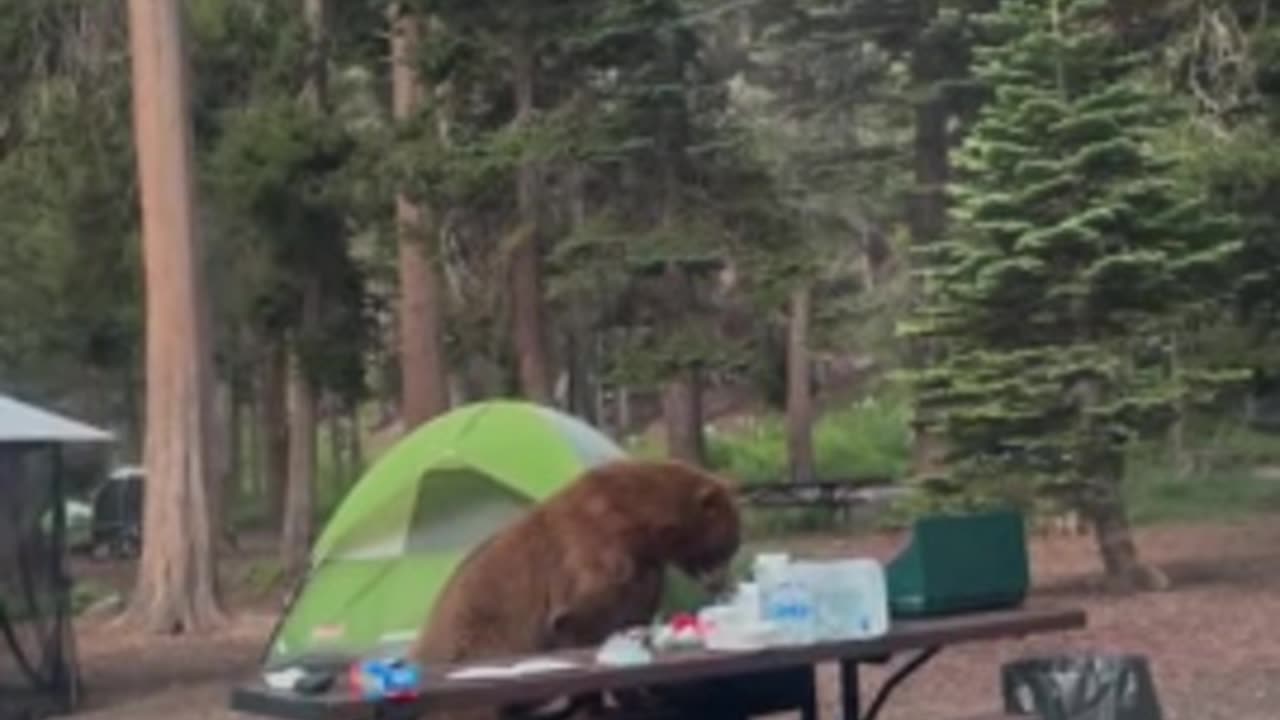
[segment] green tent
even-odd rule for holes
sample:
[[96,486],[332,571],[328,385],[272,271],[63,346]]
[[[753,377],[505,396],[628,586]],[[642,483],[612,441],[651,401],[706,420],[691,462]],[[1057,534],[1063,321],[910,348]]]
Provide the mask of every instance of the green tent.
[[422,426],[395,445],[370,468],[338,508],[315,544],[308,573],[268,646],[266,664],[275,667],[298,659],[345,658],[377,652],[397,652],[412,641],[442,586],[463,556],[475,545],[570,482],[585,468],[625,456],[617,445],[589,425],[547,407],[517,402],[495,401],[461,407]]

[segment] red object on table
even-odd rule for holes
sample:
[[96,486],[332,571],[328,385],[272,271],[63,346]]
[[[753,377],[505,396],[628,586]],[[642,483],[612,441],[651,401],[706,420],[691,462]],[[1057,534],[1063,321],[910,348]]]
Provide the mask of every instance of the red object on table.
[[670,622],[672,629],[676,631],[691,630],[700,632],[701,628],[697,618],[693,615],[688,613],[681,613],[673,616]]

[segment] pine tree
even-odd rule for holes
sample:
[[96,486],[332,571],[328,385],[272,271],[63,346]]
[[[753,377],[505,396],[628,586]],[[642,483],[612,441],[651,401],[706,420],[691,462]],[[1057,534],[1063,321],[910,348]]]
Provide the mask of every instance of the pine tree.
[[1127,444],[1174,421],[1188,398],[1207,387],[1197,380],[1228,381],[1234,374],[1195,376],[1176,369],[1171,343],[1174,333],[1230,292],[1230,271],[1240,247],[1229,217],[1214,214],[1173,180],[1174,159],[1156,156],[1152,135],[1171,119],[1169,111],[1132,73],[1145,58],[1126,51],[1113,32],[1103,0],[1008,0],[981,23],[993,42],[979,51],[976,73],[993,94],[955,160],[953,228],[927,256],[922,278],[927,300],[905,332],[937,340],[942,354],[933,367],[915,374],[921,420],[947,440],[952,477],[974,497],[1026,497],[1049,489],[1062,490],[1092,523],[1108,578],[1124,588],[1163,586],[1163,576],[1140,562],[1130,532],[1122,490]]

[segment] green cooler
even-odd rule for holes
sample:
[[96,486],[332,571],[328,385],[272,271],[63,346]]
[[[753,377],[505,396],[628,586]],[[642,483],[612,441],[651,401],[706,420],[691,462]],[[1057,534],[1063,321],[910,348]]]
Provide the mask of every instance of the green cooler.
[[1029,566],[1024,519],[1020,513],[1009,511],[994,511],[974,514],[929,516],[920,519],[914,524],[907,544],[886,567],[891,616],[900,618],[923,617],[1017,607],[1024,601],[1029,587]]

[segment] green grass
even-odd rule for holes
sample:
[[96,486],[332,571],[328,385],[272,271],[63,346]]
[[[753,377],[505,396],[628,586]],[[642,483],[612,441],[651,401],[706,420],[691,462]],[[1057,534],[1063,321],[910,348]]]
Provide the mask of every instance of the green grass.
[[[900,478],[906,473],[909,455],[909,408],[899,395],[887,393],[881,397],[870,397],[852,405],[824,414],[814,426],[814,447],[817,476],[824,479]],[[778,414],[772,414],[757,419],[746,428],[732,432],[708,432],[708,462],[713,469],[747,484],[775,483],[784,480],[788,474],[785,418]],[[759,537],[790,533],[828,531],[839,526],[830,511],[815,509],[748,510],[746,517],[749,535]],[[640,457],[660,457],[665,449],[651,439],[630,441],[628,451]]]
[[[909,439],[908,421],[909,407],[893,399],[869,398],[847,408],[825,414],[816,422],[813,435],[817,475],[822,478],[838,478],[901,477],[907,468]],[[768,483],[781,481],[787,474],[786,430],[783,416],[772,414],[757,419],[749,428],[731,433],[708,432],[708,462],[712,468],[745,483]],[[628,442],[628,451],[640,457],[656,457],[663,455],[663,448],[652,440],[642,439]]]
[[1195,477],[1179,478],[1172,474],[1148,471],[1139,480],[1131,477],[1127,491],[1131,519],[1136,524],[1144,525],[1193,521],[1230,520],[1261,513],[1280,511],[1280,479],[1264,479],[1245,467],[1232,472],[1219,474],[1213,477]]
[[1267,465],[1280,466],[1280,435],[1264,433],[1233,423],[1204,423],[1188,430],[1187,436],[1197,440],[1189,444],[1188,452],[1195,462],[1189,469],[1176,467],[1163,443],[1153,443],[1135,450],[1130,459],[1125,489],[1131,518],[1136,524],[1230,520],[1261,513],[1280,512],[1280,478],[1259,471]]

